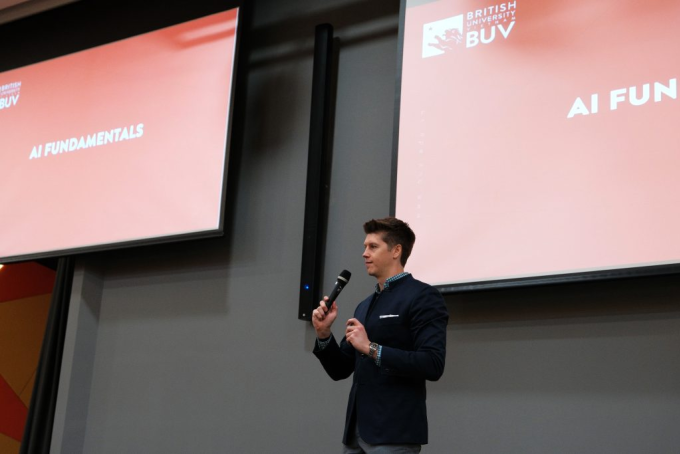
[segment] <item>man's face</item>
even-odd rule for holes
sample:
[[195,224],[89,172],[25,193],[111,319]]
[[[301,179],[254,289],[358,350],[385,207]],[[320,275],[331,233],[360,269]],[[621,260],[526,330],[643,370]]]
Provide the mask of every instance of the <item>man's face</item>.
[[379,280],[389,278],[395,264],[395,249],[399,246],[396,246],[390,250],[387,243],[383,240],[380,233],[371,233],[366,236],[364,244],[364,251],[363,256],[368,275],[375,277]]

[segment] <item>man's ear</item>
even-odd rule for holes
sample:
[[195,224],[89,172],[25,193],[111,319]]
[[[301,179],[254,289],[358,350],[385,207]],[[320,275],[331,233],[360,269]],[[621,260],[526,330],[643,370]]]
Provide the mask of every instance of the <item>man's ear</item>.
[[400,244],[396,244],[392,249],[393,259],[397,259],[400,258],[402,251],[402,245]]

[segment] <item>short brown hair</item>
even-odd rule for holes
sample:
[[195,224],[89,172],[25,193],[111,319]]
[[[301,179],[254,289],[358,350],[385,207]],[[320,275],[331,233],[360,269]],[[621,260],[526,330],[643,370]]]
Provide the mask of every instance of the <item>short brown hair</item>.
[[402,247],[402,254],[400,260],[404,267],[411,253],[415,240],[415,234],[406,222],[400,220],[394,217],[387,217],[380,219],[373,219],[364,223],[363,227],[366,234],[376,233],[380,233],[385,242],[390,250],[399,243]]

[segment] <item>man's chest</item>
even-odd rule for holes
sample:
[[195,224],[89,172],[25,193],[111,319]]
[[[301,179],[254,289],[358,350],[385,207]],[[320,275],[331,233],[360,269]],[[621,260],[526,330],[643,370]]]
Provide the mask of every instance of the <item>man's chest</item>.
[[395,347],[408,347],[412,340],[410,329],[410,322],[411,302],[396,295],[382,295],[378,294],[365,308],[362,315],[359,319],[364,325],[368,336],[371,341],[383,345],[387,345]]

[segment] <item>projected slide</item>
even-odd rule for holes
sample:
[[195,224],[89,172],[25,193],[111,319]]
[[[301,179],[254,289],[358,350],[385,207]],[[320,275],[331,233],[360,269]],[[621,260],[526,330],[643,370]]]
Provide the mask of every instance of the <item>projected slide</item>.
[[235,9],[117,42],[0,74],[0,262],[30,255],[202,232],[219,231],[221,214],[235,45],[237,13]]
[[399,128],[396,215],[412,224],[418,240],[408,267],[419,279],[441,285],[636,267],[680,262],[680,103],[677,96],[680,61],[674,54],[680,43],[680,2],[657,0],[638,2],[612,0],[534,1],[424,0],[407,2]]

